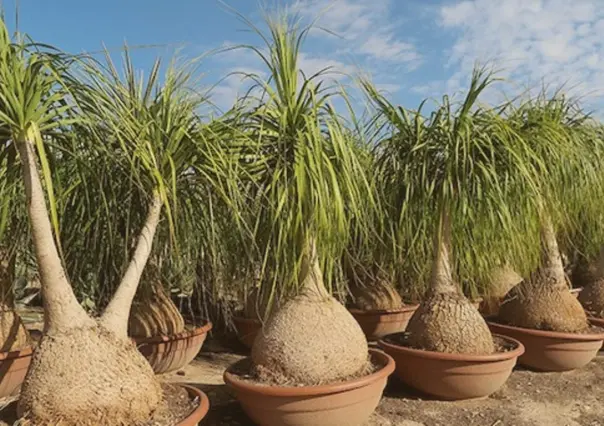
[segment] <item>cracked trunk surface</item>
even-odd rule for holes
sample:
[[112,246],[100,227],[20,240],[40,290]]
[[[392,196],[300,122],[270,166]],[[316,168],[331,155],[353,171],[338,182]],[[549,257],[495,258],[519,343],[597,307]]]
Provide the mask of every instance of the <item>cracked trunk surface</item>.
[[539,269],[533,273],[530,279],[524,281],[510,291],[499,312],[499,319],[505,323],[520,327],[563,332],[582,332],[588,328],[587,318],[584,310],[577,298],[570,293],[553,225],[548,215],[543,215],[541,226],[542,254],[542,263]]
[[594,265],[590,265],[592,274],[585,274],[586,278],[583,289],[579,294],[578,299],[589,315],[598,318],[604,318],[604,247],[602,247]]
[[444,212],[441,217],[439,228],[434,237],[434,258],[430,286],[427,296],[422,302],[412,317],[407,327],[409,334],[409,343],[412,347],[437,352],[469,354],[490,354],[495,350],[491,334],[486,323],[478,311],[465,297],[461,292],[458,285],[454,282],[451,269],[450,254],[451,229],[448,215]]
[[314,241],[310,241],[308,254],[304,257],[300,273],[302,288],[299,295],[288,300],[274,311],[255,340],[252,350],[252,358],[255,374],[262,380],[282,384],[311,385],[334,382],[339,380],[364,374],[368,367],[368,345],[360,326],[344,306],[331,296],[325,288]]

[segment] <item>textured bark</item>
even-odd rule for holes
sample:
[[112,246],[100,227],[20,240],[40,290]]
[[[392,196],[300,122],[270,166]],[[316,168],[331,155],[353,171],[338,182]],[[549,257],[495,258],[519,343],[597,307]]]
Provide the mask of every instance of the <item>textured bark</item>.
[[423,301],[410,320],[406,330],[410,333],[408,342],[412,347],[437,352],[480,355],[493,353],[495,349],[492,337],[487,325],[483,318],[473,305],[461,294],[436,293]]
[[308,256],[304,259],[301,271],[302,288],[300,294],[287,301],[272,314],[254,343],[252,350],[252,359],[256,376],[260,379],[279,384],[300,385],[312,385],[335,382],[366,373],[370,365],[368,361],[368,345],[360,326],[346,309],[328,293],[324,285],[314,242],[311,242]]
[[363,286],[351,286],[351,292],[354,300],[353,305],[355,308],[368,311],[375,310],[393,310],[401,308],[403,304],[402,298],[395,288],[388,282],[383,280],[379,280]]
[[158,278],[151,286],[151,292],[145,292],[143,296],[133,304],[129,320],[129,335],[135,337],[171,336],[183,332],[185,329],[184,319],[171,299],[166,293]]
[[596,261],[589,270],[590,274],[585,274],[584,288],[579,295],[579,301],[590,315],[599,318],[604,318],[604,248],[602,248]]
[[128,327],[128,321],[133,300],[137,290],[143,270],[150,255],[154,237],[160,218],[162,205],[162,201],[158,194],[154,194],[143,229],[141,230],[134,254],[129,264],[125,274],[115,294],[103,313],[100,321],[103,326],[120,336],[127,337]]
[[582,332],[588,328],[587,317],[579,301],[570,293],[556,239],[555,232],[549,219],[545,215],[542,220],[542,265],[529,279],[525,280],[510,291],[499,311],[499,319],[503,322],[520,327],[563,332]]
[[79,304],[68,281],[57,250],[36,163],[34,148],[31,142],[23,140],[16,143],[21,157],[22,171],[27,199],[29,217],[31,225],[32,236],[39,272],[43,295],[45,316],[45,331],[51,332],[84,326],[92,326],[94,322]]
[[458,285],[453,280],[449,255],[451,233],[448,215],[444,213],[442,218],[440,230],[436,233],[434,241],[434,249],[435,253],[430,288],[427,295],[413,315],[407,327],[409,334],[409,344],[414,347],[426,350],[449,353],[476,354],[491,354],[495,349],[491,334],[486,323],[478,311],[465,297],[461,292]]
[[484,316],[494,316],[498,314],[501,304],[504,298],[509,291],[523,280],[522,276],[521,276],[508,266],[504,266],[495,269],[491,274],[491,279],[489,289],[489,293],[483,297],[483,301],[481,305],[481,311]]
[[121,339],[112,332],[98,326],[81,328],[72,328],[57,334],[43,336],[33,356],[31,365],[21,391],[18,410],[19,414],[36,425],[92,425],[105,426],[146,424],[161,400],[162,395],[160,386],[150,365],[129,340]]

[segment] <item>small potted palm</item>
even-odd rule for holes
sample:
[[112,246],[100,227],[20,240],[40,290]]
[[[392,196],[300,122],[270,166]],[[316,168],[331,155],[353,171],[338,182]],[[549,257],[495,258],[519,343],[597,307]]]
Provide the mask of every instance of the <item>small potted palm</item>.
[[389,130],[379,144],[378,174],[382,180],[391,216],[395,218],[397,249],[403,253],[401,266],[411,278],[410,285],[428,280],[426,295],[410,320],[405,333],[394,334],[380,339],[380,346],[396,360],[398,378],[420,391],[445,399],[463,399],[487,396],[504,385],[524,347],[516,340],[491,334],[486,323],[474,305],[464,295],[458,283],[485,282],[492,268],[507,259],[514,248],[522,247],[515,234],[522,225],[516,221],[514,189],[529,177],[514,162],[516,152],[522,149],[522,141],[511,136],[505,122],[492,109],[477,106],[477,97],[493,80],[491,73],[481,69],[474,72],[468,92],[457,109],[445,95],[442,103],[425,119],[420,112],[394,106],[369,83],[365,82],[363,86],[379,112],[389,123]]
[[251,47],[268,68],[269,79],[254,78],[258,85],[250,93],[259,97],[249,98],[241,117],[241,133],[247,135],[245,158],[249,159],[246,169],[255,184],[246,196],[255,202],[254,240],[261,253],[260,300],[268,293],[267,300],[278,300],[254,341],[250,358],[229,367],[224,376],[226,384],[233,389],[244,410],[254,422],[263,425],[360,425],[366,422],[380,400],[388,376],[394,369],[392,358],[378,351],[369,350],[364,334],[350,313],[329,293],[339,281],[333,278],[338,271],[338,261],[349,237],[350,217],[363,215],[360,201],[368,192],[367,182],[343,123],[330,105],[338,89],[328,84],[326,70],[307,77],[299,68],[301,49],[310,27],[301,28],[299,21],[291,17],[267,18],[270,35],[262,37],[267,44],[264,49]]
[[510,113],[508,119],[517,134],[525,140],[533,155],[528,160],[534,164],[540,188],[536,208],[532,214],[540,232],[541,261],[539,267],[529,277],[509,292],[495,320],[490,324],[493,331],[517,338],[525,344],[526,352],[519,362],[535,369],[549,371],[563,371],[582,367],[595,357],[604,339],[604,333],[592,330],[584,310],[575,296],[571,293],[557,239],[561,231],[576,226],[577,218],[596,224],[598,216],[589,218],[589,204],[600,198],[600,159],[602,151],[601,141],[590,125],[587,117],[563,96],[557,95],[551,98],[543,96],[525,102],[518,108]]

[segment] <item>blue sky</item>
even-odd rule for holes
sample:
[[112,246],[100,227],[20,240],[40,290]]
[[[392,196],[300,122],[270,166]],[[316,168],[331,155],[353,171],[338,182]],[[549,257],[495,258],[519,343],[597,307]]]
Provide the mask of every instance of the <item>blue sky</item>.
[[[542,82],[554,86],[565,84],[569,92],[586,96],[585,101],[591,108],[600,110],[604,91],[604,9],[600,0],[282,0],[227,0],[228,4],[255,22],[261,22],[261,5],[287,5],[308,20],[320,14],[319,24],[337,33],[339,38],[317,30],[312,33],[303,49],[301,67],[308,73],[327,66],[351,74],[362,70],[396,102],[409,107],[415,106],[424,98],[456,93],[463,88],[476,61],[492,61],[510,82],[505,85],[506,94],[514,94],[528,87],[538,87]],[[260,39],[246,30],[246,26],[216,0],[112,0],[96,1],[56,0],[52,1],[20,0],[20,30],[30,34],[35,40],[51,44],[73,53],[98,50],[104,44],[110,48],[117,48],[125,41],[130,45],[159,45],[163,47],[137,49],[134,56],[137,68],[148,69],[155,56],[169,56],[178,47],[183,55],[193,57],[222,46],[244,43],[260,44]],[[229,107],[240,89],[240,77],[221,78],[236,70],[263,73],[261,65],[248,51],[234,51],[204,60],[205,84],[218,84],[214,91],[214,101],[222,107]],[[10,27],[14,28],[15,0],[4,0],[2,4]]]

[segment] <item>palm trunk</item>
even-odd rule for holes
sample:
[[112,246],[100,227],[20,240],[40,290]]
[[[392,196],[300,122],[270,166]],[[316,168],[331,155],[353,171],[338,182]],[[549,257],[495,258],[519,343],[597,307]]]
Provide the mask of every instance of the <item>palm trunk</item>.
[[542,258],[542,271],[549,279],[543,281],[554,288],[567,289],[565,272],[556,238],[556,234],[550,218],[547,214],[543,214],[541,221]]
[[161,210],[163,203],[159,194],[155,193],[149,207],[146,222],[139,236],[135,251],[124,276],[116,292],[104,312],[100,321],[103,326],[122,337],[127,338],[128,326],[128,321],[132,303],[138,287],[142,273],[151,252],[153,241],[160,218]]
[[460,293],[453,279],[450,262],[450,245],[451,237],[450,220],[448,212],[442,211],[438,230],[435,234],[433,243],[434,251],[434,257],[430,285],[430,289],[433,294]]
[[321,298],[327,298],[330,296],[324,284],[323,277],[319,262],[315,239],[311,236],[308,246],[307,253],[303,256],[299,276],[299,283],[301,283],[301,289],[304,294],[311,295]]
[[33,143],[27,140],[21,140],[16,143],[21,159],[23,177],[26,194],[33,241],[40,278],[44,303],[45,323],[45,332],[54,332],[94,324],[93,320],[89,317],[77,301],[67,277],[57,250],[49,217],[44,194],[38,172]]

